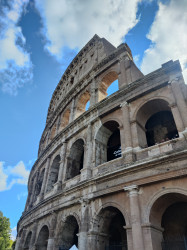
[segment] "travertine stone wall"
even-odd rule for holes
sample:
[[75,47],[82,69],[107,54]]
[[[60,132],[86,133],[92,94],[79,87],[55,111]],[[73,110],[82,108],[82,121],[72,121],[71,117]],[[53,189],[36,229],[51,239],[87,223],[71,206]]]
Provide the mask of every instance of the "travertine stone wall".
[[[173,61],[163,64],[161,68],[145,76],[140,71],[134,63],[131,52],[127,44],[122,44],[116,48],[105,39],[95,35],[76,56],[63,75],[54,92],[49,106],[45,128],[41,138],[37,159],[31,171],[28,183],[28,197],[24,211],[18,223],[18,230],[16,250],[51,250],[68,249],[74,244],[81,250],[105,250],[112,246],[121,245],[121,249],[136,250],[161,250],[165,243],[171,244],[171,234],[174,245],[178,240],[183,244],[182,237],[185,238],[184,226],[180,220],[170,225],[170,219],[175,212],[183,214],[187,203],[187,119],[187,88],[183,79],[179,62]],[[148,142],[147,123],[154,115],[158,116],[156,122],[152,124],[153,131],[157,131],[159,126],[159,136],[162,140],[149,146]],[[164,136],[173,120],[176,126],[177,136],[166,140]],[[107,97],[107,90],[114,80],[118,80],[118,91]],[[163,111],[167,113],[170,120],[162,127],[162,116],[158,115]],[[113,146],[117,141],[117,153],[112,151],[111,138],[113,138]],[[89,100],[90,105],[87,111],[85,106]]]

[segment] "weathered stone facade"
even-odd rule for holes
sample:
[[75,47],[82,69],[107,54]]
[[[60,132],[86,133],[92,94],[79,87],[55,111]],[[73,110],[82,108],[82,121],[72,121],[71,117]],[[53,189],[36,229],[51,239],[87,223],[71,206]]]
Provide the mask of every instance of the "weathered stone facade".
[[[66,70],[53,94],[48,111],[46,126],[41,138],[37,160],[31,171],[28,184],[28,197],[24,212],[18,223],[18,232],[16,250],[30,249],[45,250],[69,249],[75,244],[81,250],[105,250],[109,249],[134,250],[153,250],[170,249],[166,244],[180,244],[181,250],[185,249],[183,245],[187,234],[187,89],[182,76],[179,61],[170,61],[166,63],[159,69],[145,76],[139,70],[134,63],[130,50],[126,43],[116,48],[107,41],[95,35],[78,54]],[[107,90],[111,83],[118,79],[119,91],[107,97]],[[86,104],[90,100],[90,107],[86,111]]]

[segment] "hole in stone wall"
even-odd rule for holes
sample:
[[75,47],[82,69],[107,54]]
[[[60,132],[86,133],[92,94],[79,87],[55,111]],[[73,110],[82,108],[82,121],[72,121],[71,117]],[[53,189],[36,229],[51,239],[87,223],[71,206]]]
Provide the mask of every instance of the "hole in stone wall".
[[98,240],[99,248],[97,249],[103,249],[103,243],[104,245],[106,250],[116,249],[120,250],[124,250],[127,249],[127,242],[126,229],[125,231],[124,227],[126,224],[125,220],[122,214],[117,208],[111,206],[106,208],[102,209],[98,216],[98,221],[97,223],[101,226],[94,229],[99,232],[98,233]]
[[63,250],[68,249],[74,250],[78,249],[78,238],[77,234],[79,233],[79,227],[76,218],[73,216],[68,216],[66,219],[66,220],[61,227],[59,231],[58,238],[58,243],[57,243],[59,246],[59,250]]
[[60,165],[60,157],[58,154],[53,161],[53,162],[50,169],[50,173],[48,179],[47,188],[47,192],[51,191],[53,189],[53,185],[57,182],[58,178],[59,169]]
[[39,177],[36,184],[35,190],[35,194],[37,197],[40,193],[43,181],[45,170],[46,169],[43,169],[39,176]]
[[70,179],[80,174],[80,170],[83,168],[84,154],[84,141],[81,139],[79,139],[73,144],[70,151],[70,155],[69,155],[67,164],[68,168],[67,173],[67,179]]
[[61,118],[59,131],[60,130],[61,131],[63,129],[69,124],[70,112],[70,110],[68,109],[62,114]]
[[29,250],[30,243],[32,235],[32,232],[28,232],[30,233],[28,234],[24,245],[24,250]]
[[76,118],[86,111],[86,104],[89,102],[90,98],[90,93],[87,91],[85,91],[79,98],[77,103],[77,107],[75,115],[75,119]]
[[110,161],[117,158],[121,156],[121,142],[120,137],[119,124],[115,121],[109,121],[104,124],[101,127],[98,132],[96,136],[96,166],[108,161]]
[[185,249],[185,242],[187,239],[187,212],[186,214],[187,208],[187,203],[183,202],[179,203],[176,203],[168,207],[164,213],[162,219],[162,223],[161,225],[164,229],[163,236],[164,241],[163,244],[165,246],[167,245],[171,247],[170,249]]
[[110,95],[119,89],[118,86],[118,76],[116,72],[112,71],[110,72],[103,77],[99,85],[98,96],[98,101],[100,101],[107,97],[107,95]]
[[36,244],[36,248],[39,249],[43,250],[47,250],[47,247],[49,235],[49,230],[47,226],[43,226],[42,229],[41,229],[39,234],[38,237]]
[[90,101],[88,101],[86,105],[86,106],[85,110],[87,111],[89,109],[90,105]]
[[107,92],[107,96],[109,96],[113,94],[114,93],[119,90],[118,84],[118,80],[114,80],[116,81],[112,82],[110,86],[108,87]]
[[159,143],[173,139],[178,137],[178,133],[172,114],[170,111],[163,111],[159,112],[150,117],[145,126],[146,130],[146,135],[148,147],[156,144]]
[[139,145],[140,147],[144,148],[148,146],[152,146],[158,143],[159,143],[170,140],[174,138],[178,137],[178,133],[172,113],[169,105],[168,102],[162,99],[156,99],[149,101],[142,106],[137,113],[136,119],[136,123],[137,133]]

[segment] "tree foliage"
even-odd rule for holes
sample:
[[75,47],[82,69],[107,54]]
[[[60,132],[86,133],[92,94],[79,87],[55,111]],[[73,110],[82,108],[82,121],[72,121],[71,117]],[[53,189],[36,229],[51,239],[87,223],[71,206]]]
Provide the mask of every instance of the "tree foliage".
[[6,250],[10,249],[11,243],[10,236],[11,232],[9,219],[7,217],[3,216],[3,214],[0,210],[0,250]]

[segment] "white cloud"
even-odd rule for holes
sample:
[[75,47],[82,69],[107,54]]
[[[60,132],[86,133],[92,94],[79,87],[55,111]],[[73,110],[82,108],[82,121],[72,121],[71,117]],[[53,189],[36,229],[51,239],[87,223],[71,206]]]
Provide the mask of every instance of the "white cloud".
[[15,227],[11,229],[11,238],[14,242],[16,240],[17,230],[16,225]]
[[0,191],[3,191],[7,189],[6,185],[7,187],[7,182],[8,174],[7,176],[4,172],[3,166],[3,162],[0,162]]
[[136,14],[137,12],[138,4],[142,0],[101,0],[103,1],[97,0],[91,1],[81,0],[77,1],[77,0],[37,0],[35,2],[36,6],[39,11],[43,21],[44,28],[43,33],[46,38],[46,47],[49,52],[57,57],[57,59],[61,59],[63,47],[67,46],[72,49],[77,48],[81,48],[96,34],[107,39],[115,45],[119,45],[122,41],[122,38],[127,34],[129,30],[135,26],[138,21]]
[[10,166],[6,168],[4,162],[0,162],[0,191],[3,191],[11,189],[14,184],[28,185],[27,184],[30,171],[26,169],[26,168],[23,162],[21,160],[17,165],[13,167]]
[[183,72],[184,77],[187,84],[187,34],[186,30],[187,18],[187,0],[174,1],[176,0],[172,0],[164,4],[160,2],[159,5],[159,9],[156,15],[155,19],[147,36],[147,38],[151,40],[151,45],[145,52],[141,67],[142,71],[145,73],[149,73],[149,72],[158,68],[164,63],[172,59],[173,60],[179,59],[182,66]]
[[28,2],[30,0],[10,0],[8,3],[10,7],[4,6],[2,7],[0,17],[0,25],[1,29],[0,36],[0,79],[0,83],[2,86],[2,90],[9,93],[13,95],[17,94],[17,90],[26,82],[31,80],[32,76],[32,64],[30,60],[30,56],[27,52],[24,47],[26,41],[22,33],[21,27],[18,26],[18,22],[24,9],[24,7]]

